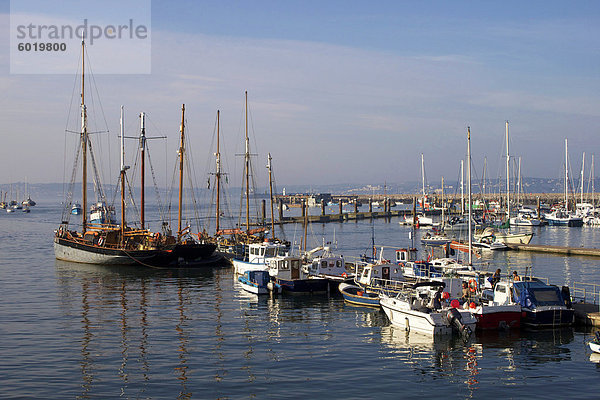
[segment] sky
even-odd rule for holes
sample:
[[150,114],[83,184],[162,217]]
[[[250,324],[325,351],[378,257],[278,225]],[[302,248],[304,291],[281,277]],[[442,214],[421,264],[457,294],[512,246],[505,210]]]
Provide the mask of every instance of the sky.
[[[427,183],[437,184],[443,176],[447,184],[458,180],[460,160],[466,158],[466,131],[470,127],[474,174],[481,176],[486,157],[488,178],[504,175],[504,146],[505,120],[510,121],[510,157],[521,157],[522,176],[556,178],[563,176],[564,140],[568,137],[571,174],[578,175],[585,151],[587,168],[600,142],[600,3],[593,1],[514,1],[492,2],[464,1],[155,1],[151,1],[151,73],[101,74],[94,76],[99,104],[98,120],[107,124],[109,133],[99,134],[98,148],[106,181],[115,183],[118,170],[119,107],[125,105],[127,134],[137,135],[137,116],[142,110],[148,114],[148,136],[169,136],[149,143],[159,181],[170,182],[178,144],[181,104],[186,103],[187,130],[195,174],[203,183],[214,164],[214,138],[216,111],[220,109],[223,158],[231,180],[240,182],[244,129],[244,91],[248,91],[251,142],[254,167],[265,180],[267,153],[271,153],[278,187],[289,185],[378,184],[421,180],[421,152],[424,155]],[[31,183],[68,181],[75,137],[64,129],[77,129],[76,64],[68,74],[18,74],[10,72],[10,2],[0,1],[0,87],[0,132],[0,183],[26,180]],[[92,64],[99,60],[119,63],[119,52],[87,51]],[[135,142],[127,142],[128,163],[134,163]]]

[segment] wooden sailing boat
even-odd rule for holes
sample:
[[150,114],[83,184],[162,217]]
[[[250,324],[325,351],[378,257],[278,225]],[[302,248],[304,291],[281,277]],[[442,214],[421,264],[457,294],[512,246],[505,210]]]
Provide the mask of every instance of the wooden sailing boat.
[[[65,210],[61,224],[55,233],[54,242],[55,258],[73,262],[115,265],[129,265],[136,264],[153,267],[160,266],[167,266],[176,260],[177,254],[170,249],[164,249],[164,238],[145,229],[133,229],[127,226],[125,215],[125,187],[126,171],[129,167],[124,164],[124,121],[123,108],[121,108],[121,165],[120,176],[121,198],[121,224],[117,225],[108,219],[108,223],[94,224],[88,221],[87,210],[88,195],[87,190],[88,149],[91,155],[91,160],[94,171],[96,170],[87,124],[87,108],[85,102],[85,42],[82,41],[81,107],[81,129],[79,133],[80,143],[78,154],[75,159],[74,172],[77,166],[77,162],[80,151],[82,158],[82,196],[81,231],[72,228],[69,222],[71,201],[65,202]],[[95,184],[101,188],[97,175]]]
[[[276,239],[274,235],[274,228],[273,211],[271,211],[272,234],[273,238],[269,240],[265,238],[266,226],[251,228],[250,215],[250,181],[251,161],[250,144],[248,132],[248,95],[246,90],[245,95],[245,141],[244,166],[244,181],[242,189],[243,190],[245,209],[245,231],[241,226],[241,212],[240,215],[240,225],[237,229],[227,230],[222,230],[221,233],[226,234],[233,234],[232,239],[236,244],[234,247],[236,251],[233,255],[233,262],[236,273],[243,274],[246,270],[265,269],[266,271],[267,266],[266,262],[269,257],[286,254],[289,250],[290,243]],[[271,195],[271,210],[273,210],[273,202],[271,160],[269,157],[268,167],[269,171]]]
[[185,106],[183,103],[182,108],[180,131],[180,147],[178,152],[179,158],[179,179],[178,202],[178,228],[175,236],[169,238],[170,244],[165,247],[176,255],[176,262],[178,267],[188,267],[200,263],[210,263],[218,261],[219,257],[215,258],[211,258],[215,252],[216,244],[198,234],[198,240],[192,237],[189,226],[183,226],[183,212],[184,178],[185,142]]

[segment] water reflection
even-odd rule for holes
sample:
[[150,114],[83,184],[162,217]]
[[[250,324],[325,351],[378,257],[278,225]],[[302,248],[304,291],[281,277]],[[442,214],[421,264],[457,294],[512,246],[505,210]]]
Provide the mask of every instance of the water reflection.
[[[195,301],[192,294],[211,284],[213,279],[213,270],[167,271],[112,267],[72,263],[56,260],[55,267],[57,276],[59,300],[65,320],[79,321],[80,339],[80,365],[82,380],[80,398],[106,396],[108,390],[104,382],[111,373],[111,366],[121,382],[119,386],[120,396],[131,397],[145,397],[152,370],[161,367],[160,357],[149,357],[151,346],[149,332],[154,332],[154,341],[161,341],[170,336],[176,338],[173,344],[178,363],[173,367],[180,388],[178,398],[185,399],[192,398],[192,391],[187,388],[189,376],[188,362],[191,328],[188,324],[190,309],[195,308]],[[166,352],[169,359],[170,347],[163,344],[154,354]],[[150,297],[154,306],[163,312],[149,312]]]

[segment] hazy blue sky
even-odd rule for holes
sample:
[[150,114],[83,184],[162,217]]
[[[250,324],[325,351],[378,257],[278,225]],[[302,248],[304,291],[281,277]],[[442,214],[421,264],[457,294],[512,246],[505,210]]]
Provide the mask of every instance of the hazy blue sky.
[[[237,183],[241,163],[234,155],[243,151],[243,91],[248,90],[256,168],[264,175],[267,152],[271,152],[279,187],[292,184],[363,183],[397,182],[420,179],[420,154],[424,152],[428,182],[437,183],[443,174],[447,182],[456,182],[460,160],[466,154],[466,128],[471,126],[474,167],[481,173],[484,155],[488,157],[489,177],[497,177],[502,167],[504,120],[511,121],[511,155],[521,156],[524,176],[557,178],[561,175],[565,137],[569,138],[571,166],[578,174],[582,152],[595,153],[600,143],[600,3],[594,1],[424,1],[152,1],[152,73],[148,75],[97,75],[95,79],[110,132],[101,157],[116,178],[118,155],[116,150],[120,104],[126,107],[129,133],[135,134],[137,123],[134,116],[143,110],[149,114],[149,135],[169,134],[168,149],[160,142],[150,143],[160,177],[170,175],[175,154],[181,104],[185,102],[196,175],[205,177],[212,163],[211,148],[216,111],[220,109],[227,164],[232,179]],[[9,75],[9,39],[0,42],[0,130],[0,181],[61,182],[64,174],[65,132],[77,66],[73,64],[73,75]],[[1,0],[0,34],[8,38],[9,2]],[[90,51],[90,59],[108,56]],[[129,144],[128,153],[133,154],[134,144]]]

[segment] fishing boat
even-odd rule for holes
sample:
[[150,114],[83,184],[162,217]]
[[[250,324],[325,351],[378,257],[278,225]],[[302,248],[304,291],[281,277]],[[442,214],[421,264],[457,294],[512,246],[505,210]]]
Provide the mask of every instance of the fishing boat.
[[311,278],[306,269],[302,267],[302,258],[294,256],[276,256],[268,260],[268,270],[276,288],[282,293],[303,294],[311,294],[324,293],[328,292],[329,285],[327,280],[323,278]]
[[600,353],[600,331],[596,331],[595,334],[595,338],[591,341],[589,342],[589,346],[591,350],[595,353]]
[[[418,332],[434,336],[456,333],[469,337],[476,327],[476,318],[469,311],[447,306],[437,307],[433,304],[434,293],[443,289],[445,285],[443,282],[421,282],[406,287],[392,295],[381,293],[380,304],[392,324],[402,328],[409,332]],[[458,306],[458,299],[454,305]],[[439,296],[446,297],[440,294]]]
[[72,205],[71,210],[71,214],[74,215],[81,215],[82,211],[82,207],[81,204],[77,203],[76,203]]
[[379,307],[379,294],[367,291],[362,287],[348,283],[343,282],[339,284],[339,290],[342,295],[347,302],[357,305]]
[[[327,279],[330,284],[330,290],[334,290],[340,283],[353,279],[355,274],[346,263],[343,255],[334,254],[329,246],[319,246],[306,252],[305,256],[309,260],[306,267],[310,277]],[[319,253],[322,253],[317,256],[314,255]]]
[[246,271],[267,270],[269,260],[274,257],[287,255],[289,251],[289,247],[287,244],[271,241],[267,239],[261,243],[251,243],[245,246],[246,252],[243,257],[239,257],[233,258],[232,262],[234,267],[234,272],[238,274],[243,275]]
[[258,294],[267,294],[269,291],[269,283],[271,283],[271,279],[270,275],[268,271],[253,270],[248,270],[242,275],[238,276],[238,280],[241,285],[243,289],[251,293]]

